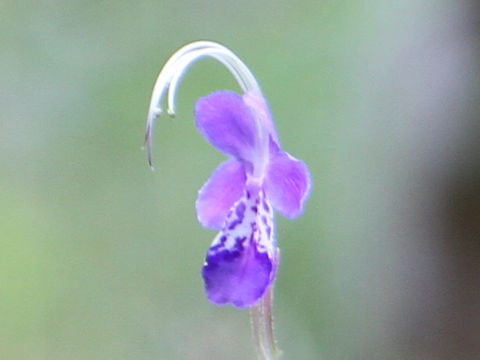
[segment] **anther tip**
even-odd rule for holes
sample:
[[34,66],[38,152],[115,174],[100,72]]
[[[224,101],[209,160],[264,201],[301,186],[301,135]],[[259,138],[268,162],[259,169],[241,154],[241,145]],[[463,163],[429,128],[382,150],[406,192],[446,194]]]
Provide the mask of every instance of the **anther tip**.
[[158,108],[153,109],[150,115],[150,116],[152,119],[153,120],[157,119],[161,114],[162,113],[162,109],[160,107],[156,107]]
[[148,156],[148,164],[151,170],[153,171],[155,170],[153,165],[153,161],[151,153],[149,151]]

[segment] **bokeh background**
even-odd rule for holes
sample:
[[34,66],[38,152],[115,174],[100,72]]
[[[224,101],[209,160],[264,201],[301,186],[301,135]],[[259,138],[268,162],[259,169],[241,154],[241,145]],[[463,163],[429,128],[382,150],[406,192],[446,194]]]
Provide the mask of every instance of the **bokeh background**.
[[186,76],[180,88],[177,119],[161,118],[155,130],[155,172],[151,172],[141,147],[152,86],[160,68],[173,51],[188,42],[204,38],[221,42],[236,52],[254,71],[269,101],[284,148],[310,165],[314,186],[304,215],[294,222],[277,217],[278,239],[283,256],[276,287],[275,310],[278,340],[286,359],[480,359],[480,106],[480,7],[476,0],[336,1],[1,1],[0,6],[0,359],[254,359],[248,312],[228,307],[215,307],[206,300],[200,271],[207,248],[215,233],[198,225],[194,205],[198,190],[223,158],[196,132],[192,111],[195,99],[217,89],[239,89],[226,70],[214,61],[200,61]]

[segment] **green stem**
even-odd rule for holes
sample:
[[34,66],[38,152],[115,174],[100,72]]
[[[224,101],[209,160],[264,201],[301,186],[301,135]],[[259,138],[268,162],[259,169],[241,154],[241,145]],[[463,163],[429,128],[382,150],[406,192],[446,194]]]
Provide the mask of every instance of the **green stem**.
[[262,299],[251,309],[251,323],[253,336],[256,348],[257,358],[259,360],[277,360],[280,358],[281,352],[277,347],[274,333],[273,318],[273,283],[266,292]]

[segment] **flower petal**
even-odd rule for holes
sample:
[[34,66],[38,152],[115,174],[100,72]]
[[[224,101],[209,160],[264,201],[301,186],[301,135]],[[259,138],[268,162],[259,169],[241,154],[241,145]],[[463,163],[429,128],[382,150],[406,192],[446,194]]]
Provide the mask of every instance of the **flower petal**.
[[258,131],[256,121],[251,109],[244,102],[240,95],[232,91],[218,91],[199,99],[196,104],[195,109],[196,124],[199,130],[211,144],[224,153],[235,156],[239,159],[247,160],[251,160],[255,150],[255,143],[258,136]]
[[273,211],[264,201],[263,194],[259,193],[258,197],[253,199],[248,192],[234,205],[228,217],[224,227],[214,240],[207,254],[206,260],[202,273],[205,283],[206,290],[209,300],[218,305],[224,305],[230,303],[237,307],[243,308],[252,306],[260,299],[274,280],[276,269],[277,250],[275,246],[273,223]]
[[253,109],[254,113],[258,116],[267,130],[272,139],[279,145],[279,139],[274,125],[273,118],[270,111],[268,104],[266,100],[261,93],[254,91],[249,91],[243,95],[243,99],[246,104]]
[[221,164],[213,173],[209,179],[200,190],[198,198],[196,202],[197,216],[199,221],[203,226],[216,229],[221,229],[227,217],[229,211],[238,199],[242,197],[246,179],[245,171],[243,164],[236,160],[230,160]]
[[270,201],[274,208],[288,218],[293,218],[301,214],[303,210],[304,203],[309,194],[311,183],[309,171],[307,165],[303,162],[293,157],[289,154],[285,152],[279,152],[272,159],[267,170],[267,175],[264,183],[264,187],[267,199]]

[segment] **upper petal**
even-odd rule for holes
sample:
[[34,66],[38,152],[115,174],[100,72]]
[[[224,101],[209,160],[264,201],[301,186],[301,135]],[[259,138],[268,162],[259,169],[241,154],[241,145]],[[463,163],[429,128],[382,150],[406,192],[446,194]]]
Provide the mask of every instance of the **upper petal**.
[[285,216],[290,218],[294,218],[302,213],[305,201],[309,194],[311,184],[310,175],[307,165],[302,161],[295,158],[285,152],[278,152],[271,160],[267,172],[264,184],[264,188],[268,199],[274,208]]
[[267,130],[272,139],[279,145],[279,139],[274,125],[273,118],[266,100],[262,94],[254,91],[250,91],[243,95],[243,99],[246,104],[253,109],[255,114],[261,121],[263,125]]
[[196,123],[199,130],[211,144],[224,153],[235,156],[239,159],[250,161],[254,156],[256,141],[258,137],[258,125],[250,107],[247,106],[240,95],[232,91],[217,91],[205,97],[200,98],[197,102],[195,108]]
[[230,209],[237,200],[242,196],[246,181],[246,177],[243,164],[236,160],[230,160],[221,164],[213,173],[209,179],[200,190],[196,205],[198,219],[203,226],[216,229],[220,229],[223,225]]

